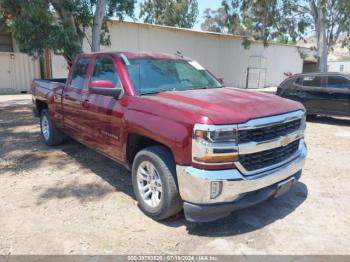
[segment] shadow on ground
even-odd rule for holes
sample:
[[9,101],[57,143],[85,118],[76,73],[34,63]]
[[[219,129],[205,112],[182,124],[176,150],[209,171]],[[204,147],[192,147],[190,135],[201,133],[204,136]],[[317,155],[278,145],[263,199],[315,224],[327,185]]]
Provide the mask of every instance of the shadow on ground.
[[[74,141],[69,139],[62,145],[55,147],[49,147],[44,144],[41,138],[40,133],[38,119],[33,116],[30,105],[0,106],[0,174],[9,174],[14,176],[27,173],[39,169],[51,176],[56,172],[64,170],[68,175],[75,172],[83,173],[90,171],[99,176],[105,181],[109,183],[112,187],[104,185],[90,183],[82,184],[76,181],[66,184],[63,182],[49,188],[36,188],[35,190],[39,191],[44,190],[40,195],[38,202],[39,205],[45,200],[57,198],[59,199],[73,197],[81,201],[98,199],[112,192],[119,191],[133,197],[131,182],[131,177],[126,169],[113,161]],[[68,165],[75,161],[79,164]]]
[[[77,162],[76,168],[81,172],[92,172],[107,182],[110,186],[91,183],[80,184],[77,180],[65,185],[63,180],[50,188],[45,188],[38,198],[38,205],[46,200],[73,197],[82,201],[100,199],[106,195],[118,191],[134,198],[130,174],[125,168],[111,160],[80,144],[71,140],[67,141],[64,145],[53,148],[49,148],[42,143],[39,134],[33,135],[30,131],[37,125],[37,120],[32,117],[30,107],[19,109],[7,108],[5,112],[1,109],[1,128],[3,132],[0,139],[3,146],[0,150],[0,156],[5,157],[13,150],[26,152],[15,156],[19,168],[35,169],[49,159],[48,152],[54,161],[49,163],[51,170],[61,170],[70,161]],[[193,223],[186,221],[183,217],[179,219],[175,218],[160,222],[169,227],[177,227],[185,225],[189,234],[209,237],[230,236],[242,234],[257,230],[287,216],[300,206],[307,197],[308,191],[305,184],[298,182],[293,187],[289,193],[277,199],[271,199],[253,207],[235,212],[226,218],[208,223]],[[349,125],[348,120],[328,118],[322,117],[315,120],[327,123]],[[0,171],[10,171],[16,174],[18,168],[11,165],[5,166],[0,165]],[[14,133],[12,128],[24,126],[29,130]],[[68,168],[67,175],[76,171]],[[42,188],[33,188],[34,191],[42,191]],[[35,146],[37,150],[28,152]],[[52,153],[57,154],[52,157]]]
[[112,160],[109,159],[77,142],[71,140],[68,142],[72,145],[61,148],[63,149],[61,150],[81,164],[84,168],[89,170],[100,177],[105,181],[109,183],[117,191],[122,192],[134,198],[130,173],[126,169],[126,168]]
[[164,224],[171,227],[177,227],[185,224],[186,227],[189,234],[194,235],[210,237],[221,237],[238,235],[257,230],[275,222],[276,221],[285,217],[296,210],[307,198],[308,192],[306,185],[298,181],[287,194],[275,199],[273,198],[255,206],[245,209],[233,212],[230,216],[219,220],[207,223],[194,223],[186,221],[183,217],[180,221],[171,222],[173,221],[165,221]]
[[[40,195],[38,201],[40,205],[43,201],[51,199],[76,198],[81,202],[99,200],[105,196],[116,191],[121,192],[133,198],[134,198],[131,181],[131,177],[128,171],[122,166],[90,149],[79,143],[69,139],[63,146],[55,147],[66,154],[68,159],[76,161],[81,167],[79,171],[83,175],[84,172],[91,172],[98,176],[108,183],[110,186],[99,183],[82,183],[76,180],[68,184],[58,184],[53,187],[47,188]],[[75,172],[73,171],[67,171],[67,175],[70,172]]]
[[340,118],[324,116],[312,116],[307,118],[307,122],[317,123],[330,125],[345,126],[350,126],[350,118]]
[[[194,223],[186,221],[183,215],[171,218],[160,223],[170,227],[179,227],[185,225],[189,234],[203,236],[211,237],[230,236],[242,234],[260,229],[274,222],[287,216],[300,206],[306,200],[308,193],[306,185],[298,181],[288,193],[276,199],[270,199],[256,206],[235,212],[226,218],[207,223]],[[122,192],[133,198],[134,198],[130,173],[122,166],[74,141],[69,141],[69,145],[63,146],[61,150],[77,161],[83,166],[106,181],[117,191]],[[41,198],[54,198],[75,197],[83,201],[86,199],[91,200],[91,198],[99,198],[112,192],[109,187],[102,188],[98,186],[89,184],[85,185],[74,184],[70,184],[63,187],[56,187],[48,190],[41,195]]]
[[47,200],[52,199],[59,199],[72,198],[72,197],[77,199],[81,202],[89,201],[100,200],[105,196],[109,194],[114,192],[113,188],[99,184],[93,183],[86,183],[82,184],[77,181],[74,181],[70,183],[65,185],[57,185],[53,187],[47,188],[44,192],[40,194],[37,204],[39,205]]

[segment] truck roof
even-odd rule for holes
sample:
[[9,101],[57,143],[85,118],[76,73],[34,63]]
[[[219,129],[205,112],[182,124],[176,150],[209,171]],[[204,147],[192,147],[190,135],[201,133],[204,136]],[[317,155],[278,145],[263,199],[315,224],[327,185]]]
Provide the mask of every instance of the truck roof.
[[129,59],[149,58],[158,59],[168,59],[177,60],[179,59],[190,60],[189,58],[185,57],[181,54],[158,53],[148,52],[130,52],[110,51],[108,52],[97,52],[93,53],[81,54],[78,56],[86,56],[88,57],[93,56],[99,54],[103,54],[118,55],[118,56],[123,54],[124,55]]

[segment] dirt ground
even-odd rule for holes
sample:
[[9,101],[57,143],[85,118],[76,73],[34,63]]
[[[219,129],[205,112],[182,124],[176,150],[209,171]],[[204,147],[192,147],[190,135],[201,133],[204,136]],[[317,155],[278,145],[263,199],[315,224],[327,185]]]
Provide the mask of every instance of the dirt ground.
[[307,124],[306,138],[309,149],[308,159],[301,179],[289,193],[278,199],[269,200],[257,206],[236,212],[224,219],[206,224],[191,223],[181,219],[159,223],[145,216],[138,208],[133,197],[130,175],[127,171],[116,163],[73,141],[54,148],[47,147],[40,139],[38,121],[31,115],[30,96],[26,95],[17,96],[0,96],[0,254],[213,254],[350,254],[350,120],[321,117]]

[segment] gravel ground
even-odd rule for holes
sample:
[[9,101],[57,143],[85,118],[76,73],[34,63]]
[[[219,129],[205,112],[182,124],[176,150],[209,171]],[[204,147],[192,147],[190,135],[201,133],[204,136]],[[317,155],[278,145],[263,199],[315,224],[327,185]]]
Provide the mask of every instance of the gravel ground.
[[257,206],[236,212],[224,219],[212,223],[200,224],[187,222],[183,218],[161,222],[156,222],[145,216],[137,207],[132,192],[130,175],[125,169],[112,161],[73,141],[69,141],[64,145],[52,148],[45,146],[40,139],[38,121],[31,115],[30,96],[26,95],[0,97],[0,254],[216,254],[350,254],[350,120],[320,117],[307,124],[306,138],[309,149],[309,154],[302,178],[289,193],[278,199],[269,200]]

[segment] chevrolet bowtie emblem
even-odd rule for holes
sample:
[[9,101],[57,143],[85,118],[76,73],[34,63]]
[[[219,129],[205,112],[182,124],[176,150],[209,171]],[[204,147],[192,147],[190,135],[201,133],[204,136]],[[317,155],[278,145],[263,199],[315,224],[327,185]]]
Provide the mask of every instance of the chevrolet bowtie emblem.
[[286,137],[287,138],[282,139],[281,143],[281,147],[282,145],[283,147],[288,145],[290,143],[290,139]]

